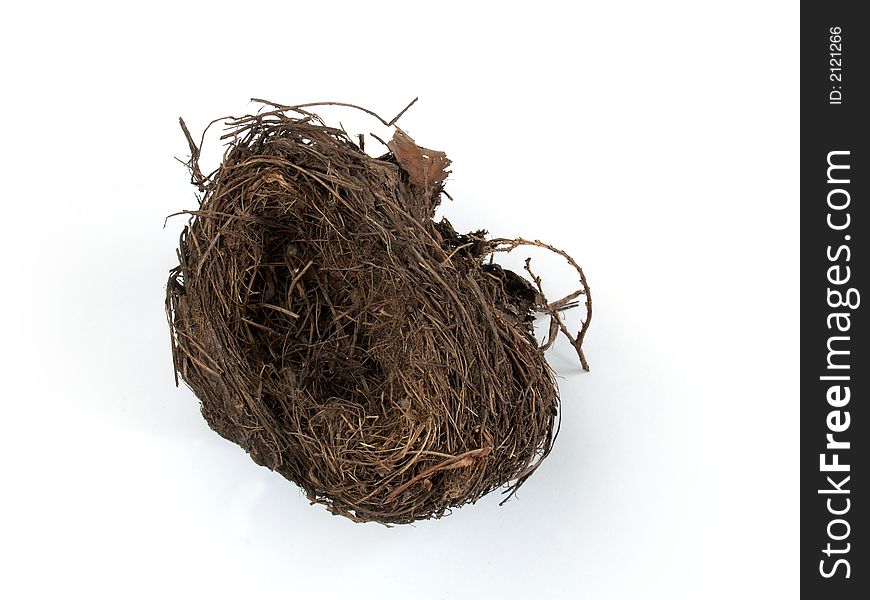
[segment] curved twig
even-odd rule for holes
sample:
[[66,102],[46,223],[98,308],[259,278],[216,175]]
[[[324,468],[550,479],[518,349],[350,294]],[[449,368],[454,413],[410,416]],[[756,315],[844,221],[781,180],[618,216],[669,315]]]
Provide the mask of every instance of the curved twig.
[[[557,329],[565,335],[577,353],[582,367],[585,371],[589,371],[589,365],[581,348],[592,317],[592,303],[591,290],[582,269],[571,256],[562,250],[539,240],[527,240],[523,238],[497,238],[489,241],[493,245],[492,252],[509,252],[521,246],[530,246],[543,248],[563,257],[578,273],[582,288],[554,302],[547,302],[541,287],[541,280],[530,271],[528,259],[526,263],[526,269],[530,274],[540,293],[543,300],[538,309],[551,317],[550,334],[547,343],[541,348],[545,350],[551,346],[554,340],[554,331]],[[581,327],[576,336],[573,336],[558,313],[568,307],[570,302],[581,295],[585,296],[586,318],[581,320]]]

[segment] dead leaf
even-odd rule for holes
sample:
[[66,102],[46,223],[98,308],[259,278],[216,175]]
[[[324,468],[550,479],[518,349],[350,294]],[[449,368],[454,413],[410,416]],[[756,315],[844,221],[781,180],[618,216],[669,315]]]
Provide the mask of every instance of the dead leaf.
[[444,152],[423,148],[417,145],[407,133],[397,128],[392,139],[387,145],[396,158],[399,164],[409,175],[412,184],[423,189],[429,189],[442,183],[449,173],[446,169],[449,165],[450,161]]

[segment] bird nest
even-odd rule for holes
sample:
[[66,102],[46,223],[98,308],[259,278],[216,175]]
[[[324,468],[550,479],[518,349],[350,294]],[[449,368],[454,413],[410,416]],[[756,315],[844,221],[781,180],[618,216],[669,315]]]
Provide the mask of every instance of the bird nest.
[[[487,239],[485,230],[459,235],[447,220],[434,221],[450,162],[444,153],[420,147],[392,121],[381,121],[395,131],[385,154],[374,157],[365,152],[363,136],[354,141],[342,128],[328,126],[306,105],[286,106],[263,102],[260,113],[225,120],[227,147],[220,168],[206,176],[199,167],[200,148],[181,121],[192,154],[188,164],[201,200],[180,237],[178,266],[171,270],[166,301],[176,373],[199,397],[204,418],[216,432],[245,449],[254,460],[301,486],[310,500],[352,520],[399,524],[439,516],[499,488],[510,496],[528,479],[551,450],[558,428],[559,395],[544,351],[561,331],[576,349],[583,367],[588,369],[581,347],[591,316],[590,292],[581,268],[567,254],[542,242],[523,239]],[[550,303],[526,261],[527,278],[493,263],[492,255],[526,245],[544,247],[564,257],[578,274],[580,290]],[[560,312],[580,303],[588,312],[578,333],[570,333]],[[548,343],[540,347],[532,332],[536,313],[550,316]]]

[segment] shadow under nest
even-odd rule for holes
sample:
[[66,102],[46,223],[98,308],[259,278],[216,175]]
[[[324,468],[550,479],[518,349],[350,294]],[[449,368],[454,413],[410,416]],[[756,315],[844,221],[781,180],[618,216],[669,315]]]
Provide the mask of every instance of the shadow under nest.
[[[264,102],[260,113],[227,120],[227,149],[219,169],[205,176],[199,168],[199,148],[182,122],[191,150],[191,179],[201,192],[200,204],[180,238],[178,266],[171,270],[166,301],[176,372],[201,400],[203,417],[216,432],[243,447],[255,461],[301,486],[309,499],[353,520],[400,524],[440,516],[499,488],[512,495],[550,453],[558,428],[559,393],[543,352],[560,332],[568,337],[586,369],[581,347],[591,316],[591,299],[583,272],[568,254],[541,242],[522,239],[486,239],[485,230],[459,235],[446,220],[434,221],[449,163],[444,153],[421,148],[397,126],[384,156],[372,157],[342,129],[327,126],[305,105],[291,107]],[[526,246],[541,246],[562,255],[579,274],[581,289],[555,302],[548,302],[527,260],[528,279],[492,263],[492,254]],[[582,295],[587,313],[580,331],[572,336],[559,315]],[[552,321],[546,346],[540,347],[532,334],[535,313],[547,313]]]

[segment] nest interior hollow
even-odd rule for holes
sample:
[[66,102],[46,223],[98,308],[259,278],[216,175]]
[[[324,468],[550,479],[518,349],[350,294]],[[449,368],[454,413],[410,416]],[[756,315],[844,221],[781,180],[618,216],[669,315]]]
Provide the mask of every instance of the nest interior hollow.
[[[435,221],[449,162],[445,154],[418,146],[403,130],[396,128],[386,154],[373,158],[341,129],[328,126],[307,108],[269,104],[258,114],[227,120],[227,148],[219,169],[205,176],[198,165],[199,148],[182,122],[191,150],[190,170],[201,195],[179,242],[179,264],[170,273],[166,300],[176,372],[199,397],[204,418],[215,431],[245,449],[253,459],[299,485],[311,500],[353,520],[400,524],[437,516],[497,489],[514,493],[550,452],[558,427],[559,397],[552,372],[532,331],[536,312],[551,316],[548,345],[561,330],[575,347],[585,368],[581,344],[591,316],[591,301],[583,272],[568,255],[543,243],[521,239],[487,239],[483,230],[459,235],[447,220]],[[525,245],[541,246],[563,255],[580,275],[581,289],[561,300],[548,302],[534,273],[525,278],[490,261],[491,255]],[[581,331],[572,336],[559,314],[584,296],[587,313]]]

